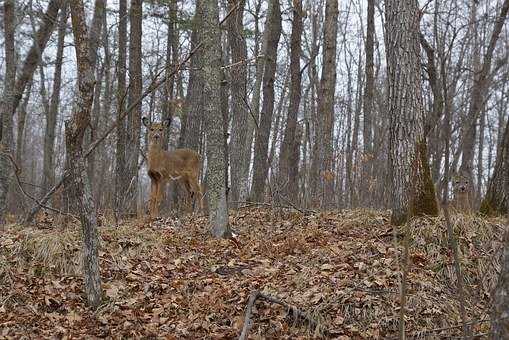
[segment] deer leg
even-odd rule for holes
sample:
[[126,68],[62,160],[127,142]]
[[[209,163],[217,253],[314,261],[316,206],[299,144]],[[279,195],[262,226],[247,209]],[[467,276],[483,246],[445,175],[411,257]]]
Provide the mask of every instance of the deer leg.
[[154,217],[155,207],[155,196],[157,189],[157,182],[152,177],[151,180],[151,187],[149,203],[149,213],[151,217]]
[[[203,211],[203,200],[201,188],[198,182],[197,178],[192,178],[190,181],[191,188],[193,193],[194,200],[198,200],[199,202],[199,206],[201,211]],[[194,209],[194,201],[193,203],[193,211]]]
[[161,180],[157,181],[155,199],[155,214],[157,218],[159,215],[159,207],[162,199],[162,195],[161,188],[163,187],[163,183]]

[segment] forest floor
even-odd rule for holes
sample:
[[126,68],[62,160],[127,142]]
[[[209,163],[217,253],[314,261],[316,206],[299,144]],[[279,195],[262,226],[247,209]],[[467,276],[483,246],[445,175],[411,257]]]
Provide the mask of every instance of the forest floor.
[[[402,251],[402,229],[394,230],[388,222],[388,213],[364,210],[304,214],[297,212],[250,208],[232,212],[230,222],[237,235],[234,240],[215,240],[210,235],[205,218],[162,219],[149,223],[130,221],[117,226],[109,226],[105,220],[100,228],[101,245],[100,260],[104,300],[97,312],[86,308],[80,271],[81,248],[79,228],[70,226],[64,230],[42,220],[29,229],[12,224],[0,237],[0,338],[103,338],[107,338],[236,339],[242,331],[247,303],[251,292],[259,291],[302,311],[311,322],[296,317],[283,306],[264,299],[257,300],[252,311],[250,339],[305,339],[315,337],[347,339],[398,337],[400,258]],[[456,291],[456,277],[443,218],[419,218],[410,225],[411,233],[406,322],[408,338],[448,338],[461,334],[459,307]],[[455,215],[452,222],[459,239],[466,294],[466,308],[473,333],[483,337],[489,332],[489,298],[499,268],[500,240],[505,227],[504,220]]]

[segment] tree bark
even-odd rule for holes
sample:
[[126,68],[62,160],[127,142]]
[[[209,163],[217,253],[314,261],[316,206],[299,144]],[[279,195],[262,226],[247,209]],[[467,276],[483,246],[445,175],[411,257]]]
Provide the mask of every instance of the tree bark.
[[221,85],[221,39],[219,27],[219,9],[217,0],[202,0],[203,12],[203,58],[208,61],[203,66],[204,92],[204,114],[206,127],[208,172],[207,176],[209,215],[209,222],[212,228],[212,234],[218,238],[230,237],[231,233],[228,222],[228,211],[226,198],[224,153],[223,116],[220,111],[221,105],[220,99]]
[[12,148],[13,136],[12,126],[13,122],[11,113],[13,109],[14,101],[14,91],[16,71],[15,33],[15,0],[6,0],[3,7],[4,13],[4,32],[5,36],[4,40],[5,66],[5,82],[3,94],[3,98],[0,104],[1,123],[0,134],[1,132],[0,150],[3,154],[0,154],[0,225],[5,224],[5,216],[7,208],[7,198],[9,187],[9,176],[11,172],[11,165],[8,158],[5,153],[10,153]]
[[[181,132],[182,138],[182,143],[180,146],[192,149],[198,152],[200,149],[200,142],[202,130],[203,113],[204,101],[203,97],[204,87],[204,79],[201,70],[204,65],[203,49],[194,54],[191,59],[189,80],[188,87],[184,109],[186,122],[184,126],[186,128]],[[194,25],[191,40],[191,50],[200,43],[204,41],[205,32],[203,26],[203,0],[196,0],[196,9],[193,24]]]
[[[128,134],[126,149],[126,177],[123,178],[127,183],[126,200],[126,205],[131,216],[136,215],[137,211],[138,187],[138,164],[140,145],[141,121],[141,103],[138,103],[135,107],[129,114],[127,122],[127,128]],[[142,52],[141,48],[142,32],[142,0],[131,0],[131,4],[129,14],[130,23],[129,44],[129,81],[128,106],[134,103],[142,94]]]
[[375,0],[368,0],[367,13],[367,24],[365,48],[366,59],[365,68],[365,82],[363,104],[363,146],[362,169],[361,200],[362,204],[368,204],[370,195],[369,191],[372,181],[372,161],[374,157],[373,152],[373,128],[372,117],[374,98],[374,39],[375,35],[374,14]]
[[93,100],[94,88],[94,71],[91,65],[88,49],[87,28],[82,0],[72,0],[71,7],[71,14],[78,68],[78,91],[73,116],[66,122],[65,131],[67,153],[70,157],[67,161],[70,170],[73,183],[73,193],[79,213],[83,234],[84,274],[85,291],[89,305],[93,308],[97,308],[101,301],[101,285],[98,256],[98,250],[97,217],[86,174],[85,162],[82,147],[84,133],[90,121],[90,112]]
[[291,79],[288,111],[283,140],[281,148],[279,164],[279,182],[282,189],[282,194],[289,200],[295,204],[298,200],[298,180],[297,176],[298,172],[293,170],[298,167],[298,161],[299,157],[295,157],[298,152],[300,144],[300,139],[297,139],[297,119],[301,98],[301,89],[302,75],[300,67],[300,60],[302,51],[301,44],[303,27],[302,18],[303,13],[301,0],[293,0],[293,6],[292,31],[290,41],[290,75]]
[[229,198],[232,208],[236,208],[240,199],[240,193],[242,173],[249,168],[249,158],[246,157],[244,151],[244,143],[247,138],[249,114],[247,104],[247,68],[246,64],[247,58],[247,49],[246,42],[243,35],[243,21],[245,4],[245,0],[228,0],[229,10],[237,6],[235,13],[228,19],[228,39],[233,65],[231,72],[232,120],[232,129],[230,145],[231,163],[231,187],[229,193]]
[[[509,332],[509,228],[507,228],[503,240],[503,251],[501,259],[501,270],[500,275],[492,296],[492,301],[493,305],[492,310],[492,325],[493,339],[506,339]],[[507,164],[509,161],[509,122],[505,132],[506,133],[504,156]],[[503,176],[505,179],[503,184],[506,193],[509,193],[509,163],[504,167]],[[507,217],[507,221],[509,221],[509,200],[506,196],[505,207]]]
[[116,212],[122,214],[125,210],[125,195],[128,183],[126,179],[126,161],[127,125],[125,120],[121,120],[121,116],[125,109],[126,105],[126,65],[127,43],[127,1],[119,1],[119,17],[118,40],[117,82],[117,91],[116,95],[117,103],[117,119],[118,123],[117,128],[116,151],[115,186],[115,208]]
[[315,188],[311,188],[313,200],[317,203],[320,193],[322,197],[321,207],[328,209],[334,207],[333,149],[334,104],[335,100],[336,70],[336,53],[337,45],[338,17],[339,13],[337,0],[326,0],[323,40],[323,64],[321,78],[319,86],[318,95],[317,114],[320,115],[317,120],[316,138],[315,143],[318,143],[318,154],[313,155],[314,169],[318,170],[318,174],[311,174],[311,176],[316,176],[319,184]]
[[494,170],[488,184],[488,188],[485,197],[482,201],[480,208],[480,212],[485,215],[491,216],[494,215],[503,215],[508,213],[507,206],[509,200],[507,188],[505,184],[506,171],[509,167],[509,157],[507,157],[509,146],[509,118],[506,123],[502,140],[498,147]]
[[420,70],[419,19],[417,3],[412,0],[387,0],[385,4],[386,8],[386,38],[388,86],[388,111],[390,124],[389,129],[389,171],[391,180],[392,206],[392,223],[398,225],[404,223],[410,216],[423,214],[437,215],[438,211],[433,184],[431,178],[427,157],[426,142],[424,131],[424,110],[421,85]]
[[274,83],[276,71],[277,55],[277,50],[282,28],[281,19],[281,13],[279,0],[271,0],[269,4],[269,12],[267,22],[267,47],[265,57],[266,58],[263,79],[263,100],[258,129],[256,132],[254,156],[252,190],[251,195],[253,201],[258,202],[263,201],[268,170],[267,158],[268,154],[268,144],[274,106]]

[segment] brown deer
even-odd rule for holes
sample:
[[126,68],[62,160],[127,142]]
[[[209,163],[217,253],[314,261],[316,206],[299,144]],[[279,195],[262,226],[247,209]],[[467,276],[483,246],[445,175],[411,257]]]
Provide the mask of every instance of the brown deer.
[[471,197],[471,187],[470,182],[468,176],[460,173],[453,175],[452,188],[453,186],[453,196],[452,205],[453,209],[459,212],[465,212],[467,213],[472,212]]
[[148,174],[151,180],[151,190],[149,204],[149,212],[151,217],[157,217],[159,214],[159,206],[162,200],[163,193],[167,183],[171,180],[178,180],[183,183],[192,200],[199,200],[200,208],[203,210],[203,200],[201,188],[199,183],[200,155],[196,152],[190,149],[176,149],[172,151],[167,151],[162,148],[162,143],[165,137],[165,130],[169,127],[170,123],[169,119],[159,123],[150,123],[147,117],[143,117],[142,121],[148,130]]

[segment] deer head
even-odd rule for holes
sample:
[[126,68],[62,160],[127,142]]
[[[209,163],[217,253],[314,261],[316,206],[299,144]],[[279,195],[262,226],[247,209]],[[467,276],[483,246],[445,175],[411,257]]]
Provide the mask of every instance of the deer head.
[[470,182],[468,176],[460,173],[456,174],[453,178],[453,191],[455,195],[468,193],[470,189]]
[[151,144],[155,144],[161,146],[162,142],[165,138],[166,134],[166,129],[170,126],[171,120],[170,118],[164,120],[160,123],[151,123],[147,117],[143,117],[142,120],[143,124],[147,127],[148,131],[148,139]]

